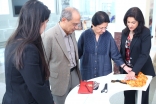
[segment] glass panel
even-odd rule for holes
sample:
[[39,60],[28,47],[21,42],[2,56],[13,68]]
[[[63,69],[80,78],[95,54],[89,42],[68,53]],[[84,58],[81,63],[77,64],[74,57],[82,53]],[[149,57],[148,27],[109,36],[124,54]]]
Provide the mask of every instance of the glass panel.
[[102,1],[98,4],[100,5],[101,3],[101,10],[106,12],[108,15],[110,19],[110,23],[114,23],[115,21],[115,0],[100,0]]
[[[70,6],[70,0],[61,0],[62,8],[63,9],[69,6]],[[77,2],[76,0],[75,2]]]
[[96,4],[96,0],[76,0],[78,1],[72,0],[71,2],[71,6],[72,6],[78,9],[82,16],[89,15],[93,15],[95,13],[96,9],[96,5],[94,4]]
[[83,23],[83,29],[86,29],[90,27],[91,26],[91,22],[90,21],[93,15],[96,11],[96,2],[99,2],[95,0],[80,0],[74,1],[76,0],[71,0],[70,5],[70,6],[74,7],[78,9],[81,15],[82,25]]

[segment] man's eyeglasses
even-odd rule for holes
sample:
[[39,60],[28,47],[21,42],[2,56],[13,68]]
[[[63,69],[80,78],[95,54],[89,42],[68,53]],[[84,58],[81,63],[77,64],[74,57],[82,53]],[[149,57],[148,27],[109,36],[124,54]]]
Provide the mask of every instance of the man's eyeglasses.
[[79,25],[79,23],[73,23],[71,24],[75,27]]

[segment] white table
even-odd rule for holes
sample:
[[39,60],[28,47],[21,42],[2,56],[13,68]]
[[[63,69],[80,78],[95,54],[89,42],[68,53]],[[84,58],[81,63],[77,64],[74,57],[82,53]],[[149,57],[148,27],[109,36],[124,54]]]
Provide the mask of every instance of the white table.
[[[65,104],[110,104],[109,100],[111,97],[113,95],[118,92],[120,92],[126,90],[137,90],[137,94],[136,99],[137,97],[136,104],[141,104],[142,92],[142,91],[146,91],[146,90],[152,79],[152,76],[147,76],[148,78],[146,85],[142,87],[132,87],[126,84],[123,84],[118,82],[112,83],[111,80],[117,80],[115,79],[122,80],[125,78],[125,74],[119,74],[115,75],[111,74],[109,75],[100,77],[92,79],[90,80],[95,81],[96,81],[100,83],[98,90],[93,90],[93,94],[78,94],[78,91],[79,87],[77,86],[73,89],[71,91],[68,95],[65,101]],[[101,91],[104,87],[105,83],[109,84],[108,85],[108,92],[106,93],[101,93]]]

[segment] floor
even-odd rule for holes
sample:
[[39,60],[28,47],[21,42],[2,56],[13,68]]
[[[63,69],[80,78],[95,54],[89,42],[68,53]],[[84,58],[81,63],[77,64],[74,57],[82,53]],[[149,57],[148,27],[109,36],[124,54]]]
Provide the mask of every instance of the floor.
[[[5,82],[4,67],[4,48],[0,48],[0,104],[1,104],[2,100],[5,90]],[[149,101],[150,103],[148,104],[156,104],[156,77],[154,78],[153,79],[151,83],[150,90],[150,98],[149,96],[150,101]],[[111,104],[123,104],[123,100],[124,96],[123,97],[123,92],[120,92],[116,94],[111,97],[110,100]],[[150,55],[151,55],[152,60],[155,60],[155,62],[153,64],[155,68],[155,72],[156,71],[156,39],[155,42],[151,49]]]

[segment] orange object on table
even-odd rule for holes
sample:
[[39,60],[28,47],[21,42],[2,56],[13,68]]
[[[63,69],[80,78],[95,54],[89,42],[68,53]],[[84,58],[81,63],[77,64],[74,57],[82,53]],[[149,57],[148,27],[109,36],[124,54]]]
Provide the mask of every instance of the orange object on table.
[[146,75],[145,75],[141,72],[140,71],[138,75],[137,75],[135,80],[122,80],[122,82],[125,82],[132,87],[141,87],[145,85],[147,80],[148,79]]

